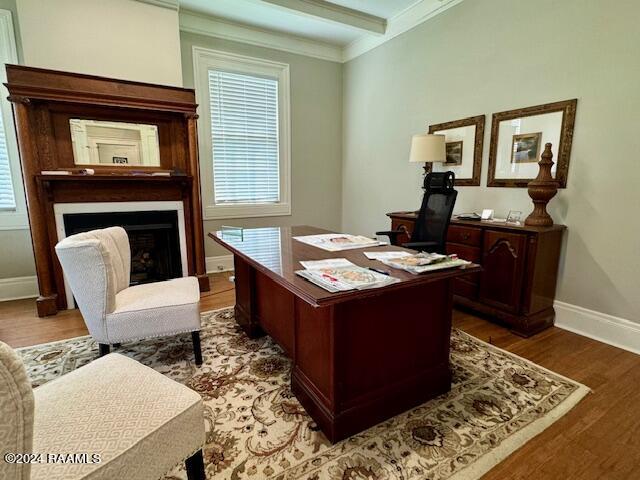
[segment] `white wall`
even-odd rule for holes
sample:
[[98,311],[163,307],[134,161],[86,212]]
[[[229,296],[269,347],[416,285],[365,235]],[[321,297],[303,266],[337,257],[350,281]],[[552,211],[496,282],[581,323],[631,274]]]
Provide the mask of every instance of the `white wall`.
[[467,0],[346,64],[344,73],[343,222],[343,229],[368,235],[389,225],[384,212],[418,208],[420,200],[421,166],[408,164],[410,135],[425,131],[428,125],[487,113],[481,187],[459,187],[457,212],[495,208],[497,216],[505,216],[510,208],[528,214],[533,207],[525,189],[486,188],[491,113],[578,97],[574,139],[567,188],[551,201],[550,211],[555,221],[568,226],[561,262],[557,298],[564,302],[640,322],[640,296],[638,292],[638,273],[640,269],[640,218],[635,214],[640,201],[640,177],[638,119],[640,108],[640,27],[640,1],[622,0],[612,3],[596,0]]
[[17,5],[21,33],[24,64],[31,66],[167,85],[182,86],[182,75],[178,15],[178,11],[130,0],[18,0]]

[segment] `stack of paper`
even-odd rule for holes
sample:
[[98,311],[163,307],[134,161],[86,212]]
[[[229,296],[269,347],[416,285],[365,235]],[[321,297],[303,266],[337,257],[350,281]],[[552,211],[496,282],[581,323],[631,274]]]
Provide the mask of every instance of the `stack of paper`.
[[410,256],[414,255],[408,251],[383,251],[381,252],[363,252],[365,256],[369,259],[374,260],[380,260],[380,261]]
[[335,292],[382,287],[399,281],[399,279],[373,271],[363,267],[358,266],[343,258],[300,262],[305,269],[296,271],[295,273],[330,292]]
[[378,258],[379,261],[391,267],[401,269],[416,274],[442,269],[457,267],[470,264],[471,262],[457,258],[457,256],[450,256],[434,253],[418,253],[393,258]]
[[323,234],[302,236],[292,237],[296,240],[328,251],[339,251],[369,247],[381,245],[382,243],[374,239],[363,236],[359,236],[347,234],[340,234],[332,233],[330,234]]

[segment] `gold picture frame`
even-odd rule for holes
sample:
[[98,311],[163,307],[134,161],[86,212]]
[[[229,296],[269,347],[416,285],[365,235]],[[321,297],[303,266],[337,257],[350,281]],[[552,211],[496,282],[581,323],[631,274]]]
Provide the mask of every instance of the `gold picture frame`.
[[[526,188],[529,182],[534,179],[537,173],[531,166],[534,162],[512,162],[514,145],[514,139],[510,132],[508,138],[500,138],[501,125],[509,125],[519,122],[535,124],[536,117],[543,118],[552,114],[560,120],[555,122],[553,127],[543,128],[532,128],[532,131],[517,131],[517,136],[541,133],[541,138],[536,161],[539,160],[546,139],[550,136],[557,140],[550,142],[554,153],[555,171],[555,178],[559,188],[566,188],[577,105],[577,99],[557,102],[496,113],[492,115],[491,135],[487,184],[488,187],[503,187]],[[529,176],[513,174],[513,168],[522,167]],[[500,168],[506,169],[507,174],[499,177]]]
[[[455,129],[467,127],[475,127],[475,131],[473,135],[472,154],[471,176],[467,177],[460,177],[456,174],[455,183],[456,186],[479,186],[480,182],[483,148],[485,125],[485,115],[480,115],[457,120],[428,126],[428,133],[433,134]],[[460,164],[448,163],[446,162],[442,164],[443,167],[452,166],[460,166],[464,161],[463,148],[465,144],[462,140],[445,142],[449,149],[456,149],[459,145],[460,153]],[[431,164],[427,164],[427,172],[432,170]],[[465,148],[469,149],[468,144]]]

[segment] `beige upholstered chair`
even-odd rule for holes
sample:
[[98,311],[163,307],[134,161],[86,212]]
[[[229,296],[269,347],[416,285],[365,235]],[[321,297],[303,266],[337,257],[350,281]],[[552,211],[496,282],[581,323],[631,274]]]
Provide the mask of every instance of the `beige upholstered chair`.
[[127,232],[119,226],[69,236],[58,243],[55,248],[64,272],[91,336],[99,343],[100,355],[108,354],[111,345],[148,338],[172,335],[184,332],[191,332],[197,366],[202,364],[200,340],[199,287],[196,277],[188,277],[130,287],[131,254]]
[[[205,480],[202,452],[205,436],[203,404],[199,395],[190,389],[127,357],[117,354],[108,355],[44,385],[32,390],[20,357],[8,346],[0,341],[0,480],[73,480],[80,479],[103,480],[125,479],[130,480],[156,480],[185,460],[189,480]],[[33,454],[39,460],[32,465],[6,462],[7,454]],[[50,454],[79,454],[74,463],[65,463]]]

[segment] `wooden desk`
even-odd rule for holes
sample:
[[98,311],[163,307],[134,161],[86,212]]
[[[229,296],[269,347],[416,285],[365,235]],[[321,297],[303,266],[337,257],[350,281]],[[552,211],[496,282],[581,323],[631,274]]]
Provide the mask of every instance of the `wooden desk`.
[[[479,266],[433,272],[419,276],[389,268],[377,261],[367,260],[362,249],[331,253],[297,241],[291,237],[329,232],[312,227],[244,229],[242,238],[220,232],[208,233],[215,241],[234,253],[236,295],[235,313],[237,322],[251,338],[266,332],[279,344],[293,361],[291,386],[294,393],[331,442],[348,437],[449,390],[451,382],[449,358],[452,306],[452,283],[455,278],[479,271]],[[379,289],[331,293],[296,275],[295,270],[301,269],[300,261],[345,257],[359,266],[383,268],[402,281]],[[398,247],[384,246],[372,250],[403,250]]]
[[[457,253],[459,257],[482,265],[483,272],[455,280],[453,289],[455,303],[505,323],[517,334],[527,337],[553,325],[555,314],[553,307],[562,239],[566,226],[557,224],[549,227],[535,227],[485,221],[468,221],[452,219],[448,232],[446,248],[448,253]],[[395,212],[386,214],[391,218],[393,230],[404,230],[407,234],[399,236],[398,243],[408,242],[417,217],[416,212]]]

